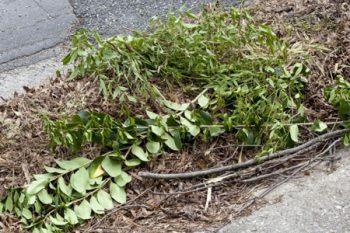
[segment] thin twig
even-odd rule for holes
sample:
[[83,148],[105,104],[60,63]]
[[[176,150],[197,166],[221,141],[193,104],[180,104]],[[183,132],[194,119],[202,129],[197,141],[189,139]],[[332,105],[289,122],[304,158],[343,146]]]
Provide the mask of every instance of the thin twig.
[[233,217],[237,216],[243,211],[252,205],[259,199],[263,198],[264,197],[271,192],[281,185],[285,183],[293,177],[299,172],[303,170],[305,168],[310,165],[320,157],[327,153],[338,144],[341,140],[342,139],[337,139],[337,140],[330,144],[325,150],[318,154],[316,156],[306,163],[302,164],[304,165],[300,167],[296,170],[289,176],[280,182],[275,184],[271,187],[258,196],[254,198],[239,209],[233,216]]
[[299,168],[295,171],[292,174],[282,181],[276,184],[269,189],[265,191],[265,192],[260,195],[259,194],[259,198],[263,198],[265,196],[273,190],[281,185],[285,183],[289,180],[296,174],[301,171],[308,166],[317,159],[322,156],[326,154],[327,153],[341,141],[341,139],[337,139],[332,143],[323,151],[317,155],[308,162],[301,167]]
[[339,136],[345,133],[350,131],[350,129],[342,129],[336,131],[330,132],[313,139],[312,139],[307,142],[296,147],[284,150],[268,155],[248,160],[242,163],[235,164],[221,167],[213,168],[205,170],[183,173],[162,174],[156,173],[144,172],[140,172],[139,175],[144,178],[163,179],[182,179],[198,177],[203,176],[207,176],[213,174],[237,170],[253,166],[260,163],[280,157],[290,154],[295,153],[308,147],[320,141]]

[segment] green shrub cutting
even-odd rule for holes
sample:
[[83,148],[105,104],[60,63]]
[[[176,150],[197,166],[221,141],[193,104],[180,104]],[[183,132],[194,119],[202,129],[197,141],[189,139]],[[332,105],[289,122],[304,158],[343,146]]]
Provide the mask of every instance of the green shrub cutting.
[[[146,116],[133,116],[129,114],[123,121],[105,113],[82,111],[75,115],[56,120],[45,118],[46,130],[50,138],[50,147],[67,147],[76,155],[87,145],[98,145],[103,147],[106,153],[92,158],[78,157],[71,160],[56,160],[56,167],[45,167],[45,174],[34,175],[34,181],[25,186],[9,190],[7,197],[0,203],[0,212],[4,211],[13,213],[20,218],[26,229],[35,232],[62,232],[70,230],[96,215],[100,215],[113,208],[113,200],[121,204],[127,202],[125,186],[132,180],[127,171],[168,151],[179,151],[187,144],[199,139],[206,140],[226,134],[234,134],[238,143],[259,145],[263,146],[258,156],[291,146],[299,142],[299,124],[308,120],[304,112],[303,97],[307,83],[307,77],[310,72],[306,65],[305,54],[276,35],[267,25],[259,24],[245,11],[234,9],[226,12],[216,11],[204,11],[199,15],[195,15],[190,12],[169,15],[165,21],[156,18],[152,20],[149,32],[137,32],[132,36],[121,36],[103,39],[97,33],[93,33],[93,41],[89,40],[89,33],[84,30],[74,34],[71,51],[63,60],[64,64],[74,64],[70,79],[93,79],[99,86],[100,90],[106,101],[119,101],[127,108],[129,101],[143,107],[149,98],[157,99],[165,114],[144,111]],[[349,101],[349,83],[339,78],[339,86],[325,90],[328,100],[339,109],[340,114],[344,119],[348,119]],[[167,88],[174,86],[181,89],[184,94],[196,97],[189,103],[178,103],[167,100],[158,82],[166,83]],[[308,129],[320,133],[327,129],[327,124],[317,121]]]

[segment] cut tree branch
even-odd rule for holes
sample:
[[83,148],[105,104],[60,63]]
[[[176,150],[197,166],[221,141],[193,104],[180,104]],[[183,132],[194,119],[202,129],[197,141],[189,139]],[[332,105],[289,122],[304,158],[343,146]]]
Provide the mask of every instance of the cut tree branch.
[[139,172],[139,176],[144,178],[163,179],[184,179],[198,177],[206,176],[223,172],[230,171],[238,170],[243,169],[267,161],[287,155],[295,153],[308,147],[318,142],[332,138],[340,136],[347,132],[350,132],[350,129],[342,129],[338,130],[324,134],[320,136],[310,140],[305,143],[293,148],[286,149],[272,154],[263,156],[261,157],[248,160],[242,163],[234,164],[222,167],[212,168],[206,170],[196,171],[184,173],[175,173],[165,174],[146,172]]

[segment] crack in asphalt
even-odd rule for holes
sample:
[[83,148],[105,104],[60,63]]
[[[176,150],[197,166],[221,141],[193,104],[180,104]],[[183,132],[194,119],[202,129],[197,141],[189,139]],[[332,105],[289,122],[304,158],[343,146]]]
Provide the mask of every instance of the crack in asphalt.
[[42,4],[38,4],[40,3],[36,1],[38,0],[33,0],[37,6],[45,12],[51,17],[50,15],[52,14],[46,10],[43,6],[40,5]]

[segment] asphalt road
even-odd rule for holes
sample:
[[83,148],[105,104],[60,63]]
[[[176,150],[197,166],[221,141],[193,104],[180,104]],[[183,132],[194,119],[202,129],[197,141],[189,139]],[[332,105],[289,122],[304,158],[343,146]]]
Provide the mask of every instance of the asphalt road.
[[[70,0],[71,3],[74,9],[74,13],[81,19],[81,26],[89,29],[96,30],[103,35],[108,36],[112,35],[130,33],[130,31],[125,28],[133,29],[146,30],[149,20],[153,16],[161,16],[165,15],[170,11],[174,12],[184,6],[192,9],[195,11],[199,9],[206,4],[214,2],[214,0]],[[220,3],[224,6],[230,6],[239,4],[240,0],[220,0]]]
[[[71,6],[67,0],[0,0],[0,70],[7,70],[17,66],[15,60],[21,58],[17,63],[21,64],[22,58],[53,47],[59,43],[65,41],[70,34],[70,29],[76,19]],[[38,59],[33,58],[32,62],[23,63],[25,64],[34,62]]]
[[222,228],[218,233],[316,233],[350,233],[350,227],[350,149],[347,148],[337,152],[337,156],[341,156],[342,160],[337,165],[337,170],[327,174],[327,167],[317,167],[324,171],[315,171],[309,176],[305,176],[300,179],[290,181],[270,194],[267,199],[273,203],[275,199],[281,197],[283,201],[268,205],[252,213],[252,215],[235,220],[230,224]]
[[[61,43],[67,41],[74,30],[82,27],[98,31],[103,35],[108,36],[124,33],[131,33],[125,28],[146,30],[150,17],[155,16],[161,16],[170,11],[176,11],[182,6],[196,10],[208,3],[212,2],[212,0],[117,0],[9,0],[0,0],[0,72],[18,67],[35,63],[41,60],[47,59],[59,55],[52,48]],[[222,5],[234,5],[239,3],[239,0],[221,0]]]

